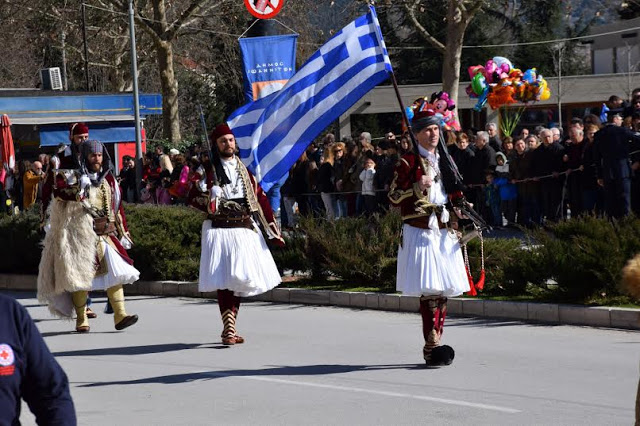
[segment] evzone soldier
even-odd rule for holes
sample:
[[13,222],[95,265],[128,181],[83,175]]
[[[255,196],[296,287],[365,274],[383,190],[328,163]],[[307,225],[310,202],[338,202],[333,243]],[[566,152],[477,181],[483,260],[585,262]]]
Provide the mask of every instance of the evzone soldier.
[[398,254],[396,289],[406,295],[419,296],[424,340],[423,355],[426,364],[430,366],[449,365],[453,360],[455,352],[451,347],[440,343],[446,314],[447,298],[458,296],[470,289],[460,244],[457,235],[457,213],[449,212],[449,200],[462,200],[461,185],[456,182],[451,163],[439,153],[438,144],[443,144],[441,118],[432,110],[416,112],[412,122],[418,144],[419,153],[408,153],[401,158],[396,166],[394,179],[390,188],[389,198],[392,204],[400,208],[403,220],[402,241]]
[[47,305],[53,314],[63,317],[71,317],[75,309],[76,316],[76,331],[82,333],[90,330],[86,307],[88,290],[105,290],[114,312],[115,330],[121,330],[136,323],[139,316],[126,314],[123,285],[135,282],[139,277],[139,271],[133,267],[133,262],[128,256],[126,251],[132,244],[121,202],[122,198],[119,187],[112,173],[112,165],[108,154],[102,143],[90,139],[79,145],[79,169],[58,169],[54,178],[53,197],[50,213],[50,228],[45,237],[38,278],[38,299]]
[[[61,144],[58,149],[57,153],[54,157],[54,161],[57,165],[56,169],[80,169],[81,163],[81,146],[89,137],[89,128],[85,123],[80,122],[71,124],[69,131],[69,139],[70,145],[65,147]],[[43,184],[42,190],[41,225],[42,228],[48,230],[48,209],[53,197],[54,181],[55,170],[50,168]],[[86,310],[88,318],[96,318],[97,314],[90,309],[91,299],[89,296]]]
[[[58,152],[55,156],[57,159],[59,169],[79,169],[81,164],[81,146],[89,138],[89,127],[84,123],[73,123],[70,128],[69,135],[70,145],[63,149],[61,145]],[[42,214],[43,226],[48,207],[52,196],[54,181],[54,173],[51,169],[43,185],[42,204]]]
[[202,226],[202,243],[199,278],[199,292],[216,292],[223,325],[222,342],[225,346],[244,343],[244,338],[237,334],[236,324],[241,298],[261,294],[277,286],[282,280],[262,232],[276,245],[283,247],[284,243],[267,198],[255,179],[236,155],[236,142],[231,130],[225,123],[217,126],[211,135],[212,153],[210,161],[205,161],[197,173],[201,179],[193,185],[188,204],[208,214]]

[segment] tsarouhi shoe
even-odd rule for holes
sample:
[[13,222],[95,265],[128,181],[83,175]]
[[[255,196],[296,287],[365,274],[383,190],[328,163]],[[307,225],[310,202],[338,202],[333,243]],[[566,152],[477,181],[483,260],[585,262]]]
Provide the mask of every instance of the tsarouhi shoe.
[[432,349],[430,357],[430,361],[425,362],[430,366],[445,366],[451,364],[455,356],[455,352],[451,346],[445,345],[441,345],[443,346],[438,346]]
[[93,319],[97,318],[97,314],[96,313],[92,311],[90,307],[87,307],[86,310],[86,314],[88,318]]
[[135,315],[128,315],[121,320],[116,324],[115,325],[115,329],[118,330],[122,330],[135,324],[138,320],[138,316],[134,314]]

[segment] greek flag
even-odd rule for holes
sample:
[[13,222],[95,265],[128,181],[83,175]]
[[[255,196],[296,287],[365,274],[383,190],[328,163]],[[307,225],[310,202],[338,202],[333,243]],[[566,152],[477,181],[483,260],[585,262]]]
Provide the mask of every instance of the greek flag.
[[290,168],[313,140],[319,134],[370,90],[386,79],[392,71],[391,65],[374,8],[370,6],[370,12],[358,18],[339,32],[311,56],[308,60],[280,91],[241,107],[230,116],[227,123],[234,133],[242,161],[254,175],[265,191],[269,190]]

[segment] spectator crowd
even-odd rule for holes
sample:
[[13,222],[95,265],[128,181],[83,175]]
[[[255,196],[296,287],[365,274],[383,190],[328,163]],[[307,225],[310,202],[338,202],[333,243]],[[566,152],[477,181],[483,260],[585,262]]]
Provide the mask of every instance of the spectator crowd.
[[[568,128],[520,127],[517,135],[501,137],[497,123],[488,123],[482,131],[444,131],[448,151],[463,177],[467,198],[488,223],[498,227],[516,224],[529,226],[588,213],[617,217],[640,212],[640,89],[636,89],[629,103],[614,95],[609,98],[600,117],[592,114],[572,119]],[[397,135],[390,131],[375,140],[368,131],[339,141],[330,133],[310,144],[288,173],[268,194],[273,209],[285,227],[295,227],[297,215],[312,215],[332,220],[344,217],[382,213],[389,209],[387,194],[393,179],[395,166],[401,156],[414,150],[408,134]],[[128,155],[122,158],[122,169],[117,173],[124,201],[164,205],[185,203],[188,192],[202,177],[209,162],[208,151],[197,144],[182,152],[157,146],[143,156],[141,192],[136,194],[136,161]],[[8,213],[26,209],[42,199],[42,185],[48,173],[57,168],[65,146],[61,145],[55,155],[40,154],[35,161],[21,160],[15,170],[4,170],[0,202]]]

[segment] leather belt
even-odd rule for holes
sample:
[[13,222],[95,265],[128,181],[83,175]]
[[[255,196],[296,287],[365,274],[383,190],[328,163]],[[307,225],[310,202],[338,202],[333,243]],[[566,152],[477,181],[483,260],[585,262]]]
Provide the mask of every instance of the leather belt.
[[95,217],[94,220],[93,228],[97,235],[100,236],[114,234],[116,233],[116,227],[114,222],[109,221],[109,217]]
[[242,228],[253,229],[253,224],[251,220],[250,216],[244,216],[238,217],[215,215],[210,215],[208,220],[211,220],[211,224],[212,228]]
[[[429,229],[429,216],[422,216],[414,218],[406,219],[403,221],[404,223],[417,228],[425,229]],[[441,222],[440,218],[437,217],[439,229],[443,229],[447,228],[447,224]]]

